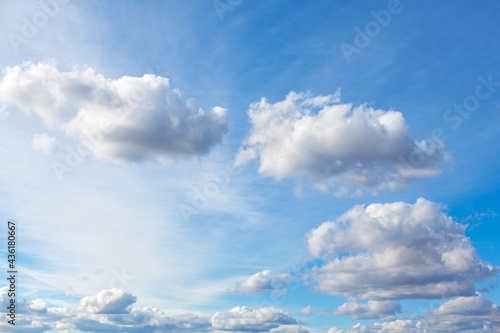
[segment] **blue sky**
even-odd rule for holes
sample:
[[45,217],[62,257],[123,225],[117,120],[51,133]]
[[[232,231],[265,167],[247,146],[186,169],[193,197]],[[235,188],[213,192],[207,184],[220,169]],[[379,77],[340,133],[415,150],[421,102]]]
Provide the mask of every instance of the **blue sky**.
[[[0,16],[0,157],[0,217],[18,221],[18,298],[18,325],[31,332],[253,331],[266,332],[494,332],[500,328],[499,257],[499,160],[500,82],[498,4],[460,1],[452,5],[421,0],[361,1],[263,2],[239,0],[201,1],[84,1],[45,0],[3,4]],[[1,304],[10,302],[3,287]],[[4,319],[1,330],[13,329]],[[0,249],[6,263],[7,246]]]

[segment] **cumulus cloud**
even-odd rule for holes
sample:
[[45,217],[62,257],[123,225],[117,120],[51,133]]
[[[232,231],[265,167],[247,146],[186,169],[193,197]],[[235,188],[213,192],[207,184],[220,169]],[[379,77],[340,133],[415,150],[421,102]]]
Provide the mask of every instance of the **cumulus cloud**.
[[127,308],[132,304],[136,302],[136,297],[130,293],[123,290],[119,290],[114,288],[109,290],[104,290],[100,292],[94,296],[87,296],[81,299],[80,304],[80,309],[87,312],[91,313],[108,314],[123,314],[129,312]]
[[482,295],[479,294],[471,297],[459,297],[445,303],[438,308],[432,311],[428,311],[421,320],[413,319],[402,319],[386,322],[378,322],[371,325],[362,325],[358,323],[350,329],[345,330],[334,327],[329,330],[328,333],[363,333],[374,332],[383,333],[398,332],[421,333],[433,332],[437,333],[460,332],[477,333],[481,332],[486,333],[491,333],[500,331],[500,311],[499,306],[488,300]]
[[288,282],[292,277],[291,275],[287,274],[281,274],[273,275],[270,270],[265,270],[255,274],[251,276],[245,281],[241,283],[235,288],[228,290],[231,292],[240,293],[255,294],[267,290],[272,290],[284,292],[286,289]]
[[466,226],[455,222],[445,213],[440,205],[421,198],[414,204],[400,202],[385,204],[373,204],[366,207],[361,205],[356,206],[333,222],[326,222],[309,232],[307,236],[310,255],[321,259],[322,265],[313,268],[310,274],[318,290],[332,295],[373,300],[417,298],[437,298],[457,296],[470,296],[475,294],[475,283],[495,277],[499,268],[484,263],[479,259],[468,237],[464,235]]
[[33,150],[42,153],[46,155],[50,155],[54,153],[57,149],[57,140],[54,138],[47,136],[49,135],[45,133],[43,134],[35,134],[32,141],[32,146]]
[[178,90],[171,88],[167,78],[151,75],[140,77],[123,76],[117,79],[110,79],[94,72],[91,68],[60,73],[54,62],[36,63],[26,62],[19,66],[4,68],[0,84],[0,101],[5,105],[15,105],[27,113],[37,115],[49,128],[61,130],[81,141],[84,147],[97,158],[126,161],[154,158],[162,162],[168,162],[177,157],[197,156],[208,152],[210,148],[221,142],[223,136],[227,131],[227,111],[219,106],[208,112],[203,111],[194,100],[183,101]]
[[500,307],[487,299],[483,295],[479,294],[472,297],[459,297],[449,301],[429,313],[427,321],[427,325],[437,332],[443,332],[473,330],[477,330],[483,332],[496,332],[500,331]]
[[217,330],[234,331],[242,331],[267,332],[272,329],[285,325],[296,324],[296,320],[282,309],[267,307],[258,309],[254,309],[244,306],[240,307],[236,307],[227,312],[217,312],[212,316],[211,321],[212,327]]
[[[388,189],[393,190],[416,178],[440,175],[439,165],[449,158],[449,154],[444,151],[444,145],[436,137],[430,142],[413,140],[408,133],[408,127],[402,114],[396,111],[377,110],[363,105],[353,108],[352,104],[340,104],[340,94],[338,90],[336,94],[324,96],[313,96],[309,93],[300,93],[290,92],[283,101],[271,103],[263,97],[260,102],[252,103],[248,112],[252,126],[250,131],[235,159],[235,165],[242,165],[257,158],[260,163],[259,172],[266,176],[271,176],[277,179],[305,174],[310,177],[317,187],[326,191],[336,182],[353,185],[372,190]],[[341,186],[337,195],[359,195],[359,188],[350,194],[346,186]]]
[[350,302],[345,303],[337,308],[334,312],[335,315],[347,315],[353,319],[377,319],[388,318],[389,316],[393,316],[397,313],[402,313],[402,307],[400,303],[396,301],[391,300],[379,301],[369,301],[363,304],[357,303],[353,300],[348,301]]

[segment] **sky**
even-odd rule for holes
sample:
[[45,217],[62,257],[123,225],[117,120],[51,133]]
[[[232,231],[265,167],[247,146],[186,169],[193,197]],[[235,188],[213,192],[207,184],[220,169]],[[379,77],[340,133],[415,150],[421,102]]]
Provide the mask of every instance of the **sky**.
[[[357,1],[319,0],[305,2],[229,0],[108,1],[30,0],[17,3],[0,0],[0,200],[2,280],[0,299],[4,314],[14,298],[16,317],[2,316],[0,330],[7,332],[257,332],[296,333],[407,332],[500,332],[499,250],[500,148],[500,42],[500,4],[494,1],[445,3],[426,0]],[[15,299],[8,273],[8,221],[15,222]]]

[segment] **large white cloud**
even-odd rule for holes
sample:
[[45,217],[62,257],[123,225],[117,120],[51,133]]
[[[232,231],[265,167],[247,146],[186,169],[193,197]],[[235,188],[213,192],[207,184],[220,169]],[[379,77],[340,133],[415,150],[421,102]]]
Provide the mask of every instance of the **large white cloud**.
[[[436,138],[429,142],[416,142],[409,136],[405,120],[400,112],[379,110],[363,105],[353,108],[352,104],[340,104],[340,94],[313,97],[308,93],[300,93],[290,92],[283,101],[271,103],[263,97],[260,102],[251,104],[248,113],[252,126],[249,134],[236,158],[235,163],[240,166],[255,158],[260,161],[259,173],[279,179],[298,175],[303,173],[308,175],[317,186],[327,189],[332,182],[338,180],[345,184],[352,184],[373,190],[388,189],[393,190],[415,178],[440,175],[439,165],[450,157],[445,151],[443,144]],[[337,194],[342,195],[346,194],[346,188],[341,187]]]
[[123,76],[117,79],[106,78],[90,69],[60,72],[54,62],[36,63],[26,62],[19,66],[4,68],[0,84],[0,104],[15,105],[28,113],[37,114],[50,129],[60,129],[80,140],[83,147],[92,152],[95,157],[114,160],[135,160],[153,157],[165,163],[179,156],[195,156],[206,153],[212,147],[221,142],[223,136],[227,131],[227,112],[223,108],[215,107],[209,112],[204,112],[194,100],[183,101],[179,91],[171,88],[167,78],[151,75],[140,77]]
[[343,304],[337,308],[334,312],[335,315],[347,315],[354,319],[378,319],[387,318],[396,314],[402,312],[402,307],[400,303],[396,301],[391,300],[379,301],[369,301],[366,303],[356,303],[353,299],[348,302]]
[[319,266],[312,269],[311,276],[316,284],[316,289],[332,295],[374,300],[416,298],[435,298],[474,295],[476,282],[495,277],[499,268],[481,262],[468,237],[464,235],[466,226],[455,222],[445,213],[440,205],[421,198],[414,204],[400,202],[385,204],[373,204],[366,207],[360,205],[353,208],[333,222],[326,222],[307,234],[310,255],[321,259],[323,263]]
[[230,292],[243,293],[253,294],[261,292],[267,290],[272,290],[284,292],[288,283],[292,276],[288,274],[279,274],[273,275],[270,270],[265,270],[255,274],[251,276],[245,281],[237,285],[237,287],[229,290]]
[[219,330],[232,331],[242,331],[265,332],[283,325],[297,324],[296,320],[282,309],[267,307],[258,309],[254,309],[244,306],[242,307],[236,307],[227,312],[218,312],[213,315],[211,319],[212,328]]

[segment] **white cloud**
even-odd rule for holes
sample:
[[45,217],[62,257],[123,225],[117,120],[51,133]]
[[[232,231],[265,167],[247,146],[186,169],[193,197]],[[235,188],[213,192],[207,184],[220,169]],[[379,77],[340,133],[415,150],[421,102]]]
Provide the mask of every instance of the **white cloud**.
[[345,330],[334,327],[329,330],[328,333],[367,333],[371,332],[386,333],[400,332],[411,333],[423,333],[428,331],[423,330],[423,326],[421,322],[417,322],[413,320],[409,319],[400,319],[388,322],[376,323],[367,326],[359,323],[355,325],[350,329]]
[[288,283],[292,276],[288,274],[281,274],[273,275],[270,270],[265,270],[255,274],[251,276],[245,281],[240,283],[236,288],[228,290],[231,292],[253,294],[261,292],[267,290],[286,291],[286,287]]
[[[279,179],[306,173],[316,186],[324,190],[332,187],[333,181],[339,181],[347,185],[354,185],[373,190],[389,189],[393,190],[415,178],[440,175],[439,165],[449,158],[449,154],[445,152],[443,144],[438,140],[416,142],[409,136],[405,120],[400,112],[377,110],[364,105],[353,108],[351,104],[339,104],[340,94],[313,97],[308,93],[300,93],[290,92],[284,100],[273,104],[264,98],[259,102],[251,104],[248,112],[252,125],[250,132],[234,161],[238,166],[257,158],[260,162],[259,173]],[[359,188],[352,194],[346,193],[346,188],[341,188],[337,195],[358,196]]]
[[57,149],[58,144],[56,139],[48,136],[49,135],[45,133],[43,134],[35,134],[32,141],[32,146],[33,150],[42,153],[46,155],[50,155],[54,153]]
[[354,319],[379,319],[386,318],[389,316],[393,316],[397,313],[402,313],[402,308],[400,303],[396,301],[391,300],[379,301],[369,301],[363,304],[357,303],[353,300],[348,301],[350,302],[345,303],[337,308],[334,312],[335,315],[347,315]]
[[303,315],[308,316],[312,314],[314,309],[313,308],[311,305],[308,305],[308,306],[304,308],[299,311],[299,314]]
[[479,294],[472,297],[459,297],[445,303],[438,308],[430,312],[428,316],[427,325],[435,331],[454,331],[477,330],[483,332],[500,332],[500,307],[487,299],[483,295]]
[[297,324],[296,320],[282,309],[267,307],[258,309],[254,309],[244,306],[240,307],[236,307],[227,312],[218,312],[213,315],[211,319],[212,327],[217,330],[236,331],[268,332],[270,330],[284,325]]
[[334,327],[329,330],[328,333],[363,333],[374,332],[383,333],[398,332],[421,333],[433,332],[440,333],[455,332],[482,333],[491,333],[500,331],[500,310],[498,306],[492,302],[485,299],[483,295],[478,295],[470,297],[459,297],[445,303],[435,310],[427,312],[422,320],[412,319],[402,319],[386,322],[377,322],[371,325],[362,325],[358,323],[350,329],[345,330]]
[[325,222],[307,234],[310,255],[323,259],[323,266],[312,268],[311,277],[316,283],[316,289],[332,295],[373,300],[415,298],[435,298],[474,295],[475,291],[474,283],[495,277],[499,268],[482,263],[468,238],[464,234],[466,226],[457,223],[443,211],[440,205],[421,198],[414,204],[400,202],[385,204],[373,204],[366,207],[360,205],[353,208],[333,222]]
[[273,333],[307,333],[310,331],[300,326],[293,326],[291,327],[287,327],[283,329],[276,329],[271,332]]
[[223,136],[227,131],[227,112],[223,108],[215,107],[209,112],[204,112],[194,100],[183,101],[178,90],[172,89],[167,78],[151,75],[140,77],[123,76],[117,79],[110,79],[94,72],[91,68],[60,73],[54,62],[36,63],[26,62],[19,66],[7,67],[3,70],[3,77],[0,81],[0,102],[16,106],[28,113],[38,115],[49,128],[63,130],[69,135],[76,137],[97,158],[113,160],[135,160],[154,158],[164,163],[178,157],[197,156],[208,152],[210,148],[221,142]]
[[91,313],[110,314],[119,314],[128,313],[127,307],[136,302],[136,297],[129,293],[123,290],[113,289],[108,290],[104,290],[100,292],[94,296],[87,296],[83,298],[80,302],[80,306],[81,310]]

